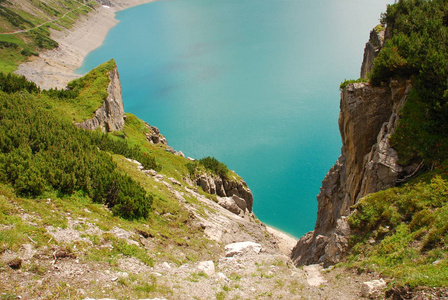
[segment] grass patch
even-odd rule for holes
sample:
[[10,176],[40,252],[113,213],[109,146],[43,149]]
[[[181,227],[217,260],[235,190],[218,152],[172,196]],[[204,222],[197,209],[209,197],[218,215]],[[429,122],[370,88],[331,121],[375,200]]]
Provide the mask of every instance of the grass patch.
[[352,250],[348,259],[349,265],[366,271],[373,270],[391,278],[395,285],[408,286],[412,288],[419,286],[426,287],[441,287],[448,286],[448,225],[446,221],[448,217],[448,191],[447,168],[446,163],[431,173],[422,175],[408,184],[366,196],[355,205],[355,212],[348,218],[354,234],[351,240]]
[[360,79],[352,80],[354,79],[347,80],[347,79],[343,81],[340,85],[340,90],[344,90],[346,88],[348,84],[357,83],[361,83],[368,82],[368,79],[362,78],[358,78]]

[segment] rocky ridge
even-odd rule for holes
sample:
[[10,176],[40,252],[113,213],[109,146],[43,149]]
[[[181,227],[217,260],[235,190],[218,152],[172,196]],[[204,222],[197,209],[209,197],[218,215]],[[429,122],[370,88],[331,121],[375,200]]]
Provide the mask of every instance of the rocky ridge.
[[[367,83],[355,83],[349,84],[341,92],[339,127],[343,145],[341,150],[341,154],[336,163],[330,170],[323,181],[320,193],[317,197],[318,201],[318,215],[314,231],[308,233],[300,239],[292,253],[292,259],[296,265],[303,265],[315,263],[333,264],[339,262],[347,249],[350,230],[346,217],[350,214],[352,206],[361,198],[367,194],[392,187],[413,175],[419,167],[419,163],[406,166],[399,165],[397,152],[390,146],[389,138],[397,124],[399,111],[407,100],[412,85],[411,81],[398,81],[394,80],[379,87],[374,87]],[[371,70],[371,64],[382,42],[381,38],[374,29],[371,33],[371,39],[366,45],[364,59],[361,74],[365,76],[365,70]]]
[[99,128],[106,133],[108,132],[119,131],[123,129],[125,122],[125,117],[121,86],[117,66],[109,73],[110,82],[107,88],[107,93],[108,95],[100,108],[96,110],[94,117],[83,122],[74,124],[78,127],[87,130],[95,130]]

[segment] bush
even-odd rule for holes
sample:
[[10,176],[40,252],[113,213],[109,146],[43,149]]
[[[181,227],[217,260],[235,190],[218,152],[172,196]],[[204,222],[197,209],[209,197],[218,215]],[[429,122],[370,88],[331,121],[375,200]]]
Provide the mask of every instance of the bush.
[[212,172],[217,175],[223,178],[226,178],[229,170],[228,169],[226,165],[218,161],[216,158],[208,156],[199,160],[199,163]]
[[[11,184],[19,195],[30,197],[38,197],[46,190],[56,190],[62,195],[70,195],[78,191],[82,192],[91,197],[94,202],[103,203],[109,206],[115,214],[131,219],[146,217],[151,207],[152,199],[136,181],[118,171],[116,165],[112,160],[111,156],[103,151],[98,151],[99,141],[110,139],[102,132],[99,140],[98,133],[78,129],[69,121],[51,111],[44,109],[41,103],[40,94],[6,93],[0,91],[0,175],[0,181]],[[121,152],[131,151],[125,143]],[[148,156],[146,163],[152,162]]]
[[390,36],[373,64],[370,80],[373,85],[378,85],[382,82],[386,82],[393,78],[414,78],[414,90],[411,101],[407,101],[401,114],[398,128],[392,138],[394,147],[396,147],[404,165],[414,159],[424,160],[428,165],[440,163],[448,157],[448,103],[448,47],[446,47],[446,36],[448,36],[448,9],[444,0],[403,0],[389,6],[381,22],[387,24],[388,30]]
[[12,93],[20,91],[26,91],[30,93],[36,93],[40,92],[40,88],[34,83],[29,81],[23,76],[18,75],[11,73],[5,74],[7,73],[0,72],[0,90],[8,93]]

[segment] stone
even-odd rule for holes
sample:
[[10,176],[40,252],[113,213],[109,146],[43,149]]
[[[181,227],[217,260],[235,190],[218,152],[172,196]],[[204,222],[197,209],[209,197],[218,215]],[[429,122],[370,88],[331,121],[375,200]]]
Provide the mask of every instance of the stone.
[[245,199],[242,198],[236,195],[234,195],[233,194],[232,199],[241,210],[244,211],[247,209],[247,205]]
[[218,198],[218,204],[224,208],[237,215],[239,215],[242,211],[231,197],[222,197]]
[[226,257],[233,257],[233,256],[253,251],[253,253],[258,254],[262,251],[262,246],[258,243],[253,242],[249,241],[244,241],[246,242],[240,242],[229,244],[225,246]]
[[372,296],[377,293],[381,292],[386,286],[386,282],[382,279],[378,280],[375,280],[363,282],[361,286],[361,292],[362,296],[368,298]]
[[182,186],[182,184],[178,181],[171,177],[167,179],[173,184],[180,186]]
[[197,267],[199,270],[203,272],[209,276],[215,274],[215,266],[213,262],[214,261],[202,261],[201,263],[200,261]]

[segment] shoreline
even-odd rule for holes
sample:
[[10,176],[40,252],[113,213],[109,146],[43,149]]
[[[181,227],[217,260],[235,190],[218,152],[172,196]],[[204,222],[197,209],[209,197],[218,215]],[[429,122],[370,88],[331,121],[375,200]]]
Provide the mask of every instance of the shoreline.
[[74,73],[82,64],[85,58],[89,53],[102,45],[110,29],[117,25],[119,21],[115,17],[115,13],[122,10],[155,1],[156,0],[116,0],[111,7],[101,5],[86,16],[78,20],[71,29],[66,29],[62,31],[51,30],[51,38],[60,44],[57,48],[41,52],[38,57],[31,57],[28,61],[21,64],[15,72],[16,74],[23,75],[29,80],[34,82],[43,89],[57,88],[61,89],[65,88],[68,82],[82,76]]
[[[48,89],[53,88],[64,89],[70,81],[82,76],[82,74],[76,74],[73,72],[81,66],[85,58],[89,53],[102,45],[110,29],[117,25],[119,21],[115,17],[116,12],[140,5],[156,1],[157,0],[124,0],[116,2],[113,6],[109,8],[101,6],[74,24],[73,28],[61,31],[51,30],[51,38],[58,42],[59,46],[54,49],[41,52],[38,57],[31,57],[29,61],[21,64],[15,73],[23,75],[29,80],[33,81],[43,89]],[[272,226],[265,224],[267,231],[277,239],[279,248],[282,253],[289,256],[298,239]],[[112,58],[105,58],[106,61]]]
[[285,232],[264,223],[268,232],[269,233],[274,236],[278,239],[278,245],[281,252],[286,255],[290,257],[292,250],[296,245],[298,241],[298,239]]

